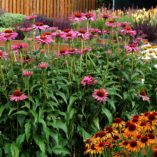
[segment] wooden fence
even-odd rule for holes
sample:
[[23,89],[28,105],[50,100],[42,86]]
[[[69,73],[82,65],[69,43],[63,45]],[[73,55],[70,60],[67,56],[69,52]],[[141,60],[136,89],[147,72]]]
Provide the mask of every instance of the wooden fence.
[[26,15],[30,15],[35,14],[44,15],[48,17],[66,18],[68,16],[72,13],[77,11],[81,11],[85,12],[86,11],[95,9],[96,5],[96,0],[0,0],[0,8],[8,12],[25,14]]

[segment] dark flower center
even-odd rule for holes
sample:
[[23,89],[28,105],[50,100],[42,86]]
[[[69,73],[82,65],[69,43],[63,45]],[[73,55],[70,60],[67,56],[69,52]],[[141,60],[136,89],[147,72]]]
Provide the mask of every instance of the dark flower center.
[[148,133],[148,138],[151,139],[155,139],[155,136],[154,135],[150,133],[149,135]]
[[143,96],[147,96],[146,91],[144,90],[142,90],[140,94]]
[[122,122],[121,118],[116,118],[114,122],[115,123],[121,123]]
[[138,122],[138,118],[134,118],[133,117],[132,122]]
[[15,90],[13,93],[14,96],[21,96],[22,94],[23,93],[19,90]]
[[141,121],[140,126],[146,126],[146,122],[142,122]]
[[118,140],[119,138],[120,137],[116,135],[114,136],[113,137],[114,140]]
[[5,33],[12,33],[14,31],[10,30],[5,30]]
[[98,90],[97,92],[97,96],[102,97],[106,96],[105,95],[105,94],[104,90]]
[[149,120],[151,121],[155,120],[155,115],[154,114],[150,114],[148,117]]
[[108,133],[112,133],[113,132],[113,128],[111,127],[107,127],[106,130]]
[[93,15],[90,13],[88,13],[84,15],[88,18],[91,18]]
[[67,50],[65,49],[61,49],[60,52],[60,54],[62,54],[66,53]]
[[99,142],[98,146],[99,144],[99,147],[104,147],[105,143],[104,145],[104,142]]
[[105,19],[107,19],[109,16],[110,15],[104,14],[101,16]]
[[129,130],[131,131],[135,131],[136,130],[136,126],[134,124],[130,124],[128,127]]
[[46,32],[42,35],[51,35],[51,32]]
[[75,13],[74,16],[78,18],[81,18],[82,16],[82,14],[80,13]]
[[36,26],[42,26],[45,25],[41,22],[36,22]]
[[85,34],[87,32],[83,29],[80,29],[78,32],[82,34]]
[[2,50],[1,52],[0,50],[0,58],[2,58],[3,54]]
[[64,32],[68,33],[68,31],[69,33],[71,29],[67,28],[68,29],[64,29]]
[[102,131],[97,133],[96,133],[95,137],[103,137],[107,134],[106,133]]
[[132,147],[136,147],[137,146],[137,142],[132,140],[131,142],[130,140],[130,146]]
[[124,141],[123,144],[123,145],[127,146],[125,145],[128,145],[128,141]]
[[41,34],[40,39],[45,40],[47,39],[46,35],[42,35]]
[[146,143],[148,140],[149,139],[145,136],[143,136],[142,138],[141,136],[141,141],[142,143]]

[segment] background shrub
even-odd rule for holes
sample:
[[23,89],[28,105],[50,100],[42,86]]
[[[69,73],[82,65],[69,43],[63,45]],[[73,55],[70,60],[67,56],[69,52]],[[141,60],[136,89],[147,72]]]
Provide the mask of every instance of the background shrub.
[[11,27],[19,23],[23,22],[23,21],[25,17],[25,15],[19,14],[5,13],[1,16],[0,21],[0,27],[7,28]]

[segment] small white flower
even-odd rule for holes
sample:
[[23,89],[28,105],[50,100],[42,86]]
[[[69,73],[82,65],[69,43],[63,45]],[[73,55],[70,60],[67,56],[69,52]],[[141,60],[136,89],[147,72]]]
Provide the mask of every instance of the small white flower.
[[157,64],[156,64],[154,66],[157,70]]
[[146,79],[141,79],[141,83],[144,84],[145,80]]

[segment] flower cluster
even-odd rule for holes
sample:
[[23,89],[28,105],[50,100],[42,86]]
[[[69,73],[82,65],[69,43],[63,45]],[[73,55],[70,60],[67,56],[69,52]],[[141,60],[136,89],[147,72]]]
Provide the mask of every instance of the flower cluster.
[[156,110],[151,112],[147,112],[132,116],[131,119],[125,122],[120,118],[116,118],[111,126],[107,126],[103,131],[98,132],[93,136],[85,141],[85,154],[88,154],[92,156],[94,154],[100,156],[104,154],[108,154],[108,157],[113,156],[115,157],[128,156],[133,153],[137,156],[141,154],[141,155],[145,156],[146,155],[151,155],[154,151],[154,154],[157,150],[155,149],[157,144],[157,114]]

